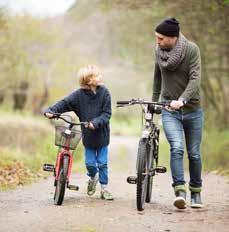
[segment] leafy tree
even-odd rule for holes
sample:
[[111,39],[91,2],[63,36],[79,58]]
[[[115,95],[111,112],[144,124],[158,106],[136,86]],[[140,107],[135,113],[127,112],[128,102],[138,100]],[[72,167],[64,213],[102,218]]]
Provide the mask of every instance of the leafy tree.
[[[0,66],[1,75],[0,82],[1,86],[5,86],[8,90],[13,92],[14,108],[18,108],[16,101],[24,102],[24,104],[19,104],[21,109],[23,108],[27,100],[27,94],[30,87],[30,94],[34,94],[34,90],[39,90],[39,86],[46,82],[43,75],[43,69],[48,69],[49,59],[48,52],[49,44],[53,41],[52,36],[48,31],[47,32],[41,19],[35,19],[28,15],[22,16],[10,16],[6,17],[6,28],[0,38],[0,43],[1,51],[0,51],[2,58]],[[27,87],[26,89],[21,87],[26,83]],[[22,97],[23,101],[15,100]],[[35,82],[36,88],[31,88]]]
[[168,1],[162,0],[166,7],[166,14],[171,15],[177,18],[181,21],[182,32],[190,39],[195,41],[199,46],[201,51],[202,65],[202,81],[201,85],[203,92],[203,98],[204,106],[209,116],[213,115],[214,124],[222,128],[229,128],[229,106],[228,102],[229,90],[229,59],[228,55],[229,53],[229,42],[228,38],[229,32],[229,17],[228,19],[229,11],[229,6],[228,1],[218,0],[199,1],[195,0],[190,1],[180,0],[168,4]]

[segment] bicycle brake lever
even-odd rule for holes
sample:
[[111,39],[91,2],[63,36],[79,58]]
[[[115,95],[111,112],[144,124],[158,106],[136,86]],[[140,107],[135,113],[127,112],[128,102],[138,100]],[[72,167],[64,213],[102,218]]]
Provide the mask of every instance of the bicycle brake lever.
[[83,127],[88,128],[89,124],[89,122],[86,122],[82,124],[85,126]]
[[161,102],[164,106],[165,107],[169,107],[171,102],[171,100],[165,100]]
[[138,98],[132,98],[131,100],[131,104],[135,104],[134,103],[142,101],[144,99]]
[[53,114],[52,120],[53,119],[59,119],[61,115],[62,114],[58,114],[57,113]]
[[117,108],[126,106],[124,105],[116,105]]

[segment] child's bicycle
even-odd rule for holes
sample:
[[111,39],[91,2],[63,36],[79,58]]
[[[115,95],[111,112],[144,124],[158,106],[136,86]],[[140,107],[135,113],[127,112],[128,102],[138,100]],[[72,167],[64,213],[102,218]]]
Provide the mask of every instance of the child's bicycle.
[[79,190],[79,187],[74,185],[70,185],[69,182],[71,171],[73,160],[73,153],[69,150],[75,150],[81,138],[81,131],[74,128],[76,126],[84,125],[85,126],[89,124],[86,122],[74,123],[70,121],[63,117],[64,115],[59,114],[55,113],[51,113],[53,114],[53,118],[60,119],[64,121],[70,125],[66,126],[60,125],[55,127],[56,130],[55,135],[55,145],[61,148],[58,150],[55,167],[53,164],[43,164],[43,170],[45,171],[54,172],[54,178],[55,176],[54,184],[55,188],[54,199],[54,205],[61,205],[63,201],[65,193],[65,189],[66,187],[71,190]]
[[142,109],[142,122],[143,126],[142,133],[139,143],[138,150],[136,165],[136,172],[137,176],[130,176],[126,179],[128,183],[137,185],[136,195],[136,199],[137,209],[140,211],[144,210],[144,202],[150,203],[151,199],[153,182],[153,178],[156,173],[166,173],[166,167],[158,166],[159,150],[159,134],[160,130],[153,121],[153,114],[160,114],[162,107],[169,106],[169,102],[164,103],[156,102],[145,101],[142,99],[133,99],[128,101],[117,101],[117,107],[121,107],[139,104]]

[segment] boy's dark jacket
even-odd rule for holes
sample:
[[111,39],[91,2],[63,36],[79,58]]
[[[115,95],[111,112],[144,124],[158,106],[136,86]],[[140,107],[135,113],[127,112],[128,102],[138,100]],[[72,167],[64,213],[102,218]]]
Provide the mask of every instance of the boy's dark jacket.
[[98,148],[103,146],[107,146],[109,144],[110,136],[110,129],[109,122],[111,115],[111,99],[110,94],[108,90],[105,86],[98,86],[94,94],[91,90],[81,88],[76,90],[66,97],[44,111],[46,112],[63,113],[69,111],[74,111],[79,118],[79,120],[83,122],[87,122],[91,121],[96,129],[94,130],[90,129],[83,126],[81,127],[82,131],[82,138],[84,146],[90,148]]

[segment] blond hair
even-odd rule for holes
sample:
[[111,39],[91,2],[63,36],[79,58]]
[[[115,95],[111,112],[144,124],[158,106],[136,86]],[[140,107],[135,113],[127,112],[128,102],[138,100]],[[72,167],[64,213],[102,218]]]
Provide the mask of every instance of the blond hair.
[[89,88],[90,86],[89,82],[90,82],[92,78],[97,76],[101,75],[100,70],[97,66],[93,65],[87,65],[87,66],[80,68],[77,74],[77,78],[79,79],[79,83],[80,87],[85,88]]

